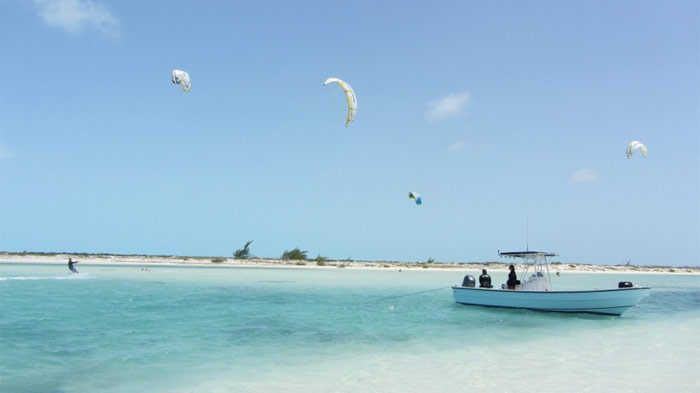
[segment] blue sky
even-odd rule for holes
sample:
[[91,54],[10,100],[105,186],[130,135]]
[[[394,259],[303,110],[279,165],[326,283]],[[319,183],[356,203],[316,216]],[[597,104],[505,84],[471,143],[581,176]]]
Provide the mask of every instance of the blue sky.
[[[415,261],[496,261],[498,250],[536,249],[559,252],[563,261],[599,264],[700,265],[700,4],[696,1],[507,1],[401,2],[397,1],[313,2],[212,2],[70,0],[0,1],[0,251],[52,251],[227,256],[253,238],[252,253],[262,257],[277,257],[295,247],[332,258]],[[328,76],[346,80],[357,93],[358,111],[354,123],[345,128],[346,101],[338,85],[322,86]],[[193,82],[189,94],[170,82],[171,69],[187,70]],[[626,159],[625,148],[632,139],[645,142],[650,154]],[[422,194],[424,204],[417,207],[407,198],[409,190]]]

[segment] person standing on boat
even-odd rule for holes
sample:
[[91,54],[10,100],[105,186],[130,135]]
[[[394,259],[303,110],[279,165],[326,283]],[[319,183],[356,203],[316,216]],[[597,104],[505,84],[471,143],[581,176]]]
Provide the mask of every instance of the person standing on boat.
[[486,269],[482,269],[482,274],[479,278],[480,287],[485,288],[492,288],[491,282],[491,278],[488,274]]
[[510,273],[509,271],[507,285],[508,289],[515,289],[516,285],[520,283],[517,279],[517,277],[515,271],[514,265],[510,265],[509,267]]
[[76,268],[75,269],[74,264],[79,263],[78,261],[72,261],[72,258],[69,258],[68,265],[69,270],[75,274],[78,274],[78,272]]

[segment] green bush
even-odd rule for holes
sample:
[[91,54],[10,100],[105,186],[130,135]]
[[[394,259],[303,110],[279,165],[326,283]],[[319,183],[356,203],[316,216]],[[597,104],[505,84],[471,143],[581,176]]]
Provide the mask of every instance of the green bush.
[[298,248],[296,248],[290,251],[286,250],[285,250],[281,258],[281,259],[286,260],[306,260],[308,259],[307,254],[308,251],[302,251]]
[[315,259],[317,266],[326,266],[327,264],[328,258],[320,255],[318,255]]
[[243,248],[243,249],[236,250],[233,254],[234,258],[239,259],[246,259],[254,257],[250,252],[249,247],[253,240],[251,240],[246,242]]
[[213,263],[221,263],[225,262],[225,259],[221,258],[215,258],[210,261]]

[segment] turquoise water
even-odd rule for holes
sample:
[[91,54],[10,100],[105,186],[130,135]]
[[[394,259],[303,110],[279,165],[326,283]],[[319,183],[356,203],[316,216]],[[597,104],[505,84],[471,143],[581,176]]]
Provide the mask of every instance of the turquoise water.
[[[700,387],[700,276],[684,275],[567,274],[552,279],[556,289],[613,287],[622,280],[653,286],[652,294],[621,317],[543,313],[521,310],[501,310],[455,305],[449,285],[460,283],[464,272],[378,270],[186,267],[121,266],[79,265],[80,275],[70,275],[65,265],[0,263],[0,392],[436,392],[459,391],[520,392],[525,391],[562,392],[699,392]],[[494,283],[505,282],[506,273],[494,272]]]

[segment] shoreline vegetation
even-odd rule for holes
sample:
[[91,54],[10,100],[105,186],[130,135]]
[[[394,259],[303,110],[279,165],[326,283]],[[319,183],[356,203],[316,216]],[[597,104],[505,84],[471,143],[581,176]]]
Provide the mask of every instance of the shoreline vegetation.
[[[243,267],[348,269],[409,270],[468,271],[479,271],[484,268],[493,271],[508,271],[509,264],[514,264],[519,270],[523,264],[496,261],[474,262],[436,262],[431,258],[425,262],[369,261],[347,260],[334,260],[320,256],[312,259],[280,258],[237,258],[202,256],[148,255],[95,254],[90,253],[18,252],[0,252],[0,263],[67,263],[68,258],[76,259],[84,265],[92,264],[99,265],[146,265]],[[555,261],[550,264],[550,273],[633,273],[700,274],[700,267],[690,266],[637,266],[629,264],[623,265],[597,265]]]

